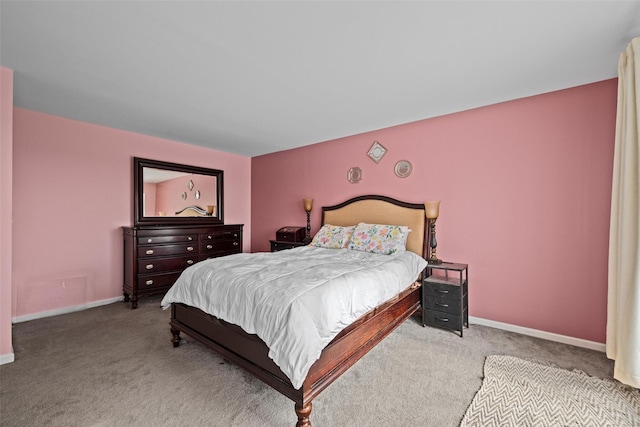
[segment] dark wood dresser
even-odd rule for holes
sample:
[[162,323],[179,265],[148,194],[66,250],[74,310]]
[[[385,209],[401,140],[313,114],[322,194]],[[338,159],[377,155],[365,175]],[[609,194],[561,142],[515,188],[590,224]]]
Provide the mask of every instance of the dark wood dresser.
[[167,292],[184,269],[200,261],[208,259],[242,252],[242,235],[243,225],[220,225],[197,225],[145,226],[123,227],[124,249],[124,278],[123,291],[125,302],[131,301],[131,308],[136,309],[138,298],[147,295]]

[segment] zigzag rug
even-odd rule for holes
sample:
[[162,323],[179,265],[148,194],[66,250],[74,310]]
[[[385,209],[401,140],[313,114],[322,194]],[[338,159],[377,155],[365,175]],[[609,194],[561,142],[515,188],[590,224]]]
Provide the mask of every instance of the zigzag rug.
[[510,356],[488,356],[485,362],[483,384],[462,419],[460,427],[519,426],[640,426],[640,390],[626,386],[616,381],[592,377],[581,371],[570,371],[551,365],[529,360],[525,360]]

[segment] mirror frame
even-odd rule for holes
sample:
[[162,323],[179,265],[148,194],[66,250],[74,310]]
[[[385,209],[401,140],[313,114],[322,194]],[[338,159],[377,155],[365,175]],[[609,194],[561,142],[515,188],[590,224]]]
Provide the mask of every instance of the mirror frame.
[[[134,225],[189,225],[218,224],[223,223],[224,202],[223,191],[223,171],[219,170],[161,161],[134,157],[134,204]],[[213,217],[206,216],[198,217],[169,217],[143,216],[143,209],[144,179],[143,172],[145,167],[159,169],[212,176],[216,177],[216,192],[217,216]]]

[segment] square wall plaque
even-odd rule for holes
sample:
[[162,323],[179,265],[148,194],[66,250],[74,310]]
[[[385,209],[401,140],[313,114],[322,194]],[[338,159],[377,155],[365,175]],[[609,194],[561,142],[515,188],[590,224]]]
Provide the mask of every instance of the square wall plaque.
[[379,143],[376,140],[369,150],[367,154],[374,162],[379,163],[380,161],[387,151],[388,150]]

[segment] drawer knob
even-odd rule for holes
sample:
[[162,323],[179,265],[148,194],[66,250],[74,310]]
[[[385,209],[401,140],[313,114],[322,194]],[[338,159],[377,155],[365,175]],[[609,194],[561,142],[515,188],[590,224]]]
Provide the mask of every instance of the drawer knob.
[[234,237],[238,237],[238,234],[236,233],[233,234]]
[[149,243],[152,243],[153,241],[154,240],[150,238],[146,241]]
[[148,286],[153,284],[153,280],[148,280],[144,283],[146,283],[147,286],[148,284]]
[[154,253],[154,250],[147,250],[146,253],[148,255],[150,255]]
[[449,307],[449,304],[445,304],[437,302],[435,302],[436,307],[437,306],[444,307]]
[[233,242],[234,247],[235,246],[238,246],[239,244],[239,242]]
[[194,239],[190,236],[188,236],[188,240],[191,241]]
[[192,260],[187,260],[187,264],[191,265],[192,264],[195,262]]
[[152,264],[147,264],[146,267],[147,270],[150,270],[154,268],[154,265]]
[[212,236],[210,235],[207,236],[208,239],[212,239]]
[[214,247],[211,245],[207,245],[206,247],[207,249],[211,249]]
[[192,251],[195,249],[193,247],[189,246],[188,248],[187,246],[187,251]]

